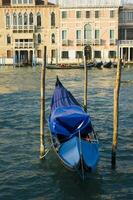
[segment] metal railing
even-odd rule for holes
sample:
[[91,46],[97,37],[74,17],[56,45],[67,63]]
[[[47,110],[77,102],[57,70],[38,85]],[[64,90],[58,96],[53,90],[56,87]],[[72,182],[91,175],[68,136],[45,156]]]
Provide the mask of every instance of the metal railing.
[[16,47],[14,48],[21,49],[29,49],[34,48],[34,43],[32,42],[15,42],[14,46]]

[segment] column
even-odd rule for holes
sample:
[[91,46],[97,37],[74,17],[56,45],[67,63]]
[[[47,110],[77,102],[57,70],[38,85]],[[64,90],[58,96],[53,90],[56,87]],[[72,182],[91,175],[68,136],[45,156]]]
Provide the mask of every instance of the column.
[[20,51],[18,51],[18,63],[20,67]]
[[121,47],[121,59],[123,59],[123,47]]
[[128,47],[128,62],[130,62],[130,47]]
[[119,47],[119,58],[121,58],[121,47]]
[[56,66],[58,63],[58,49],[56,47],[56,51],[55,49],[56,53],[55,57],[56,55]]
[[[92,47],[92,62],[94,59],[94,49]],[[102,51],[101,54],[102,56]]]

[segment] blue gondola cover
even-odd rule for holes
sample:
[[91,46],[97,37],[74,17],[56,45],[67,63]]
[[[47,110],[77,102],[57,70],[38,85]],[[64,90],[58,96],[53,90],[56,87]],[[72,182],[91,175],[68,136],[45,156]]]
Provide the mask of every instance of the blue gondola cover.
[[[85,135],[93,132],[93,130],[90,117],[87,113],[85,113],[82,107],[76,100],[70,92],[65,88],[64,87],[58,79],[57,80],[56,85],[52,99],[51,107],[51,111],[49,119],[49,124],[50,128],[54,145],[54,146],[57,150],[58,155],[62,161],[63,161],[66,166],[74,170],[76,169],[80,169],[81,161],[81,157],[86,167],[90,168],[91,170],[95,170],[96,168],[97,163],[99,159],[99,150],[98,152],[99,144],[96,142],[90,142],[85,139]],[[55,139],[56,142],[54,142]]]
[[87,131],[91,132],[92,130],[91,120],[89,115],[85,113],[83,109],[80,105],[72,95],[66,88],[65,89],[59,80],[57,85],[56,83],[56,87],[53,96],[51,106],[51,111],[49,123],[50,128],[53,135],[60,134],[68,137],[71,136],[75,135],[80,131],[81,134],[85,133]]

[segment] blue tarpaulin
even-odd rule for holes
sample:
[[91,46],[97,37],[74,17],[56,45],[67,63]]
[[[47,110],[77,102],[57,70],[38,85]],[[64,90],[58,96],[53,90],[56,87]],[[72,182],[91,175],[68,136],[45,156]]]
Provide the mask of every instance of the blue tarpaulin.
[[79,129],[81,134],[82,134],[86,132],[91,132],[92,130],[91,120],[89,115],[85,113],[83,109],[70,92],[65,88],[64,87],[58,79],[57,80],[55,90],[52,98],[51,109],[51,111],[49,121],[50,128],[53,135],[57,135],[58,134],[70,137],[77,134],[79,131]]

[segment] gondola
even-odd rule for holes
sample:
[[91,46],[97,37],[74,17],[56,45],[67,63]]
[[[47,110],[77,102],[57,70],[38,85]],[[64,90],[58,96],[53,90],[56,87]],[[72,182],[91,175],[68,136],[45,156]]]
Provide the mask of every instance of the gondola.
[[101,61],[102,62],[97,62],[95,63],[95,67],[99,69],[102,69],[103,62]]
[[98,138],[92,126],[91,119],[89,115],[85,112],[82,107],[68,90],[65,88],[57,77],[57,81],[56,81],[54,93],[52,97],[51,108],[49,119],[49,124],[51,136],[53,147],[55,151],[59,158],[66,167],[72,170],[80,172],[93,171],[95,170],[99,159],[99,145]]
[[103,65],[104,68],[111,68],[112,66],[112,62],[110,60],[109,62],[105,62]]

